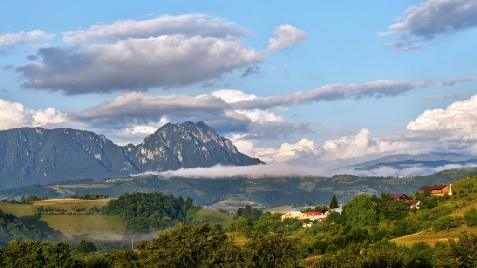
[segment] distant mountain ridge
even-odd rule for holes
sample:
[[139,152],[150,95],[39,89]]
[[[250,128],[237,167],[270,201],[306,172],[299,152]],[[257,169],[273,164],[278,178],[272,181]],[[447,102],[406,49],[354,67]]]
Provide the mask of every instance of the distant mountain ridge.
[[414,155],[406,154],[401,154],[385,156],[377,159],[350,166],[356,169],[365,170],[369,170],[374,168],[385,167],[403,168],[417,165],[427,167],[438,167],[447,165],[451,164],[460,165],[477,164],[477,156],[466,155],[462,154],[450,153],[440,153],[434,152],[434,153]]
[[154,133],[145,138],[143,143],[136,145],[118,146],[104,136],[89,131],[65,128],[54,129],[34,128],[19,128],[0,131],[0,189],[4,189],[33,184],[44,184],[84,178],[99,179],[118,176],[126,176],[151,171],[158,171],[175,170],[181,168],[209,167],[219,164],[241,166],[263,164],[259,159],[249,157],[239,152],[231,141],[218,135],[214,130],[202,122],[186,122],[179,124],[173,124],[169,123],[160,128]]

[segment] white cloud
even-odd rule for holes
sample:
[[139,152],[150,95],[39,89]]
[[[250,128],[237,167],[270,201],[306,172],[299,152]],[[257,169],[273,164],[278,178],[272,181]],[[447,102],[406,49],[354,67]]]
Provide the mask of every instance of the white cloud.
[[26,41],[29,42],[34,42],[43,39],[51,39],[55,37],[55,34],[49,34],[39,30],[36,30],[28,32],[21,31],[17,33],[12,33],[0,34],[0,46],[10,46],[20,42]]
[[222,38],[230,38],[233,36],[242,36],[247,34],[247,31],[239,27],[234,23],[223,20],[223,19],[203,14],[185,14],[177,16],[164,15],[148,20],[137,21],[135,20],[119,20],[109,24],[100,24],[94,25],[86,30],[63,32],[63,41],[67,43],[86,43],[106,40],[114,42],[132,38],[144,38],[157,37],[163,35],[183,34],[190,37],[198,35],[201,36],[210,36]]
[[191,177],[206,177],[210,178],[240,176],[258,177],[269,176],[285,176],[308,175],[318,176],[327,174],[327,169],[320,167],[309,167],[285,164],[283,163],[273,163],[271,164],[248,166],[237,166],[233,167],[229,166],[216,166],[209,168],[201,168],[181,169],[173,171],[169,171],[158,173],[145,173],[148,174],[152,174],[169,175]]
[[116,143],[119,145],[126,145],[130,143],[134,144],[138,144],[142,142],[144,138],[153,133],[170,121],[167,116],[162,116],[160,120],[156,122],[151,122],[144,124],[135,124],[133,123],[129,126],[125,128],[114,131],[115,136],[117,136]]
[[51,124],[55,124],[62,123],[67,121],[67,116],[59,111],[58,111],[53,108],[49,107],[45,109],[34,110],[30,109],[29,112],[31,115],[33,120],[32,125],[34,127],[40,127],[45,126]]
[[389,32],[378,33],[378,36],[386,36],[394,34],[398,34],[398,38],[394,41],[385,45],[400,51],[406,51],[426,48],[427,46],[422,43],[440,36],[457,33],[457,32],[477,27],[477,1],[461,0],[429,0],[410,7],[404,11],[404,15],[400,22],[393,24],[389,26]]
[[306,33],[302,30],[300,30],[289,24],[285,24],[276,28],[275,33],[279,38],[269,38],[269,44],[266,50],[275,51],[281,50],[303,41],[304,41],[306,37]]
[[470,99],[462,101],[457,101],[448,106],[446,109],[430,109],[425,111],[414,120],[407,125],[407,129],[412,130],[457,130],[469,133],[477,131],[477,95],[473,95]]
[[46,109],[42,110],[42,109],[37,110],[29,109],[25,107],[20,103],[7,101],[0,99],[0,130],[23,127],[38,127],[65,122],[67,121],[66,115],[50,107]]
[[300,159],[305,156],[314,155],[319,153],[315,148],[315,142],[307,139],[303,138],[295,144],[283,143],[278,149],[272,148],[256,148],[255,150],[254,157],[257,157],[266,162],[289,162]]
[[330,161],[330,160],[345,159],[355,159],[366,156],[373,155],[378,155],[398,152],[412,148],[412,143],[408,141],[380,139],[370,137],[370,133],[368,129],[364,128],[355,136],[345,136],[339,139],[326,141],[323,145],[323,159]]
[[221,99],[228,103],[234,103],[240,101],[248,100],[252,100],[257,98],[257,96],[253,94],[248,94],[244,92],[239,90],[227,89],[223,89],[212,92],[211,94],[216,97]]

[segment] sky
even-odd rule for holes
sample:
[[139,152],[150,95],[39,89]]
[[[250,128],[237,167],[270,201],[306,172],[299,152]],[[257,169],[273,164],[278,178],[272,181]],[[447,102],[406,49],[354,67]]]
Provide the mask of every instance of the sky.
[[320,172],[326,167],[346,166],[387,155],[404,153],[415,154],[434,152],[477,154],[477,0],[377,1],[302,1],[295,5],[287,1],[118,1],[53,1],[10,1],[4,4],[0,14],[0,130],[22,127],[75,128],[100,133],[119,145],[138,144],[147,136],[168,122],[203,121],[219,133],[233,141],[241,152],[281,166],[278,170],[309,168],[311,173]]

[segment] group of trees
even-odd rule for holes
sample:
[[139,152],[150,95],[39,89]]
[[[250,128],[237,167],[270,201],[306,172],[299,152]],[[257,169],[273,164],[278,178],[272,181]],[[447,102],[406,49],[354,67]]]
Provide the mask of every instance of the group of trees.
[[46,200],[49,198],[44,198],[33,195],[28,195],[30,196],[22,196],[19,201],[15,199],[8,200],[6,199],[2,199],[1,201],[2,203],[21,204],[32,204],[36,201]]
[[76,195],[77,194],[70,195],[70,198],[73,199],[90,200],[105,199],[109,197],[110,196],[106,194],[88,193],[90,194]]
[[187,222],[187,214],[201,208],[194,206],[191,197],[185,200],[181,197],[176,198],[171,195],[166,195],[159,193],[133,193],[123,195],[115,200],[111,200],[107,205],[103,207],[103,213],[107,215],[120,215],[126,227],[130,232],[143,233],[148,233],[154,230],[159,230],[171,227],[178,222]]

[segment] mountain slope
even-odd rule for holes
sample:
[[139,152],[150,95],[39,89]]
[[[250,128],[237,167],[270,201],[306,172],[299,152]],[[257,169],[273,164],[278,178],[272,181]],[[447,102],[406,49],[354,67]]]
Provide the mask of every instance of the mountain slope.
[[[134,148],[131,154],[132,158],[136,160],[137,165],[140,170],[157,170],[162,171],[183,168],[210,167],[218,164],[239,166],[261,164],[260,160],[251,158],[239,152],[231,141],[220,136],[212,129],[202,122],[195,124],[192,122],[186,122],[182,124],[166,124],[154,133],[146,138],[143,143]],[[163,161],[156,161],[161,158]]]
[[220,136],[204,123],[186,122],[182,124],[167,124],[145,139],[143,143],[138,145],[118,146],[103,136],[88,131],[69,129],[20,128],[0,131],[0,190],[32,184],[42,184],[86,178],[97,179],[135,174],[148,171],[160,171],[194,167],[210,167],[218,164],[229,165],[251,165],[264,163],[258,159],[254,159],[240,153],[230,141]]

